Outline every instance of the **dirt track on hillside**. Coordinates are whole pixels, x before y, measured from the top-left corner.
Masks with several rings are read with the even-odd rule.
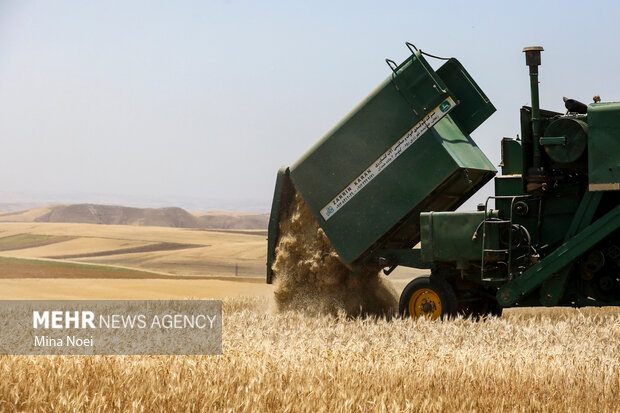
[[[153,252],[160,251],[169,251],[194,248],[206,247],[210,245],[191,244],[173,243],[164,242],[137,247],[117,249],[105,251],[100,251],[91,253],[75,254],[49,256],[44,258],[55,259],[63,259],[86,258],[135,253]]]
[[[158,279],[181,280],[217,280],[260,283],[264,283],[264,279],[256,277],[228,277],[206,276],[178,276],[137,271],[129,269],[89,265],[82,265],[78,264],[46,261],[23,260],[15,259],[6,259],[0,258],[0,279],[31,278],[35,278],[52,279],[56,278],[73,279]]]

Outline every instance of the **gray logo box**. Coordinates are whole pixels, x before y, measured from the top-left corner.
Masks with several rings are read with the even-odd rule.
[[[219,355],[222,351],[222,302],[218,300],[90,300],[16,301],[0,301],[0,354],[5,355]]]

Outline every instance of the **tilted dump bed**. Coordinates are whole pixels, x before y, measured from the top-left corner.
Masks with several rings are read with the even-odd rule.
[[[419,240],[419,214],[423,211],[453,211],[494,176],[497,171],[468,135],[494,112],[495,108],[457,60],[451,59],[435,72],[420,53],[416,52],[399,66],[394,65],[392,74],[335,127],[288,169],[280,171],[273,205],[269,238],[268,267],[271,261],[278,236],[278,220],[293,187],[301,194],[344,263],[361,263],[378,248],[412,248]],[[283,188],[288,195],[283,195],[279,188]]]

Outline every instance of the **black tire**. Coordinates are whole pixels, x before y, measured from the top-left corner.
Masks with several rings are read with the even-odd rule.
[[[422,276],[414,279],[407,285],[400,296],[399,305],[399,313],[404,317],[418,317],[423,315],[427,315],[433,318],[445,319],[454,316],[457,310],[457,300],[453,289],[450,285],[444,278],[436,276]],[[411,314],[410,308],[414,308],[414,314]]]

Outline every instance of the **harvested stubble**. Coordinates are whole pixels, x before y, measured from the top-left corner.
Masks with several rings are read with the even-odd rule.
[[[390,283],[380,272],[381,268],[369,266],[360,271],[354,276],[350,276],[350,271],[343,263],[301,196],[297,193],[286,215],[280,223],[280,238],[276,247],[276,258],[272,267],[275,275],[275,288],[274,292],[278,309],[282,310],[295,309],[317,314],[324,313],[335,314],[342,310],[349,316],[370,315],[391,316],[398,311],[397,295]]]
[[[420,319],[362,319],[327,315],[313,316],[300,312],[269,313],[267,299],[237,299],[224,300],[224,339],[222,356],[88,356],[80,357],[0,356],[0,410],[5,411],[281,411],[314,412],[369,411],[580,411],[613,412],[620,406],[620,313],[619,308],[607,309],[508,310],[502,318],[481,322],[459,319],[443,323]]]

